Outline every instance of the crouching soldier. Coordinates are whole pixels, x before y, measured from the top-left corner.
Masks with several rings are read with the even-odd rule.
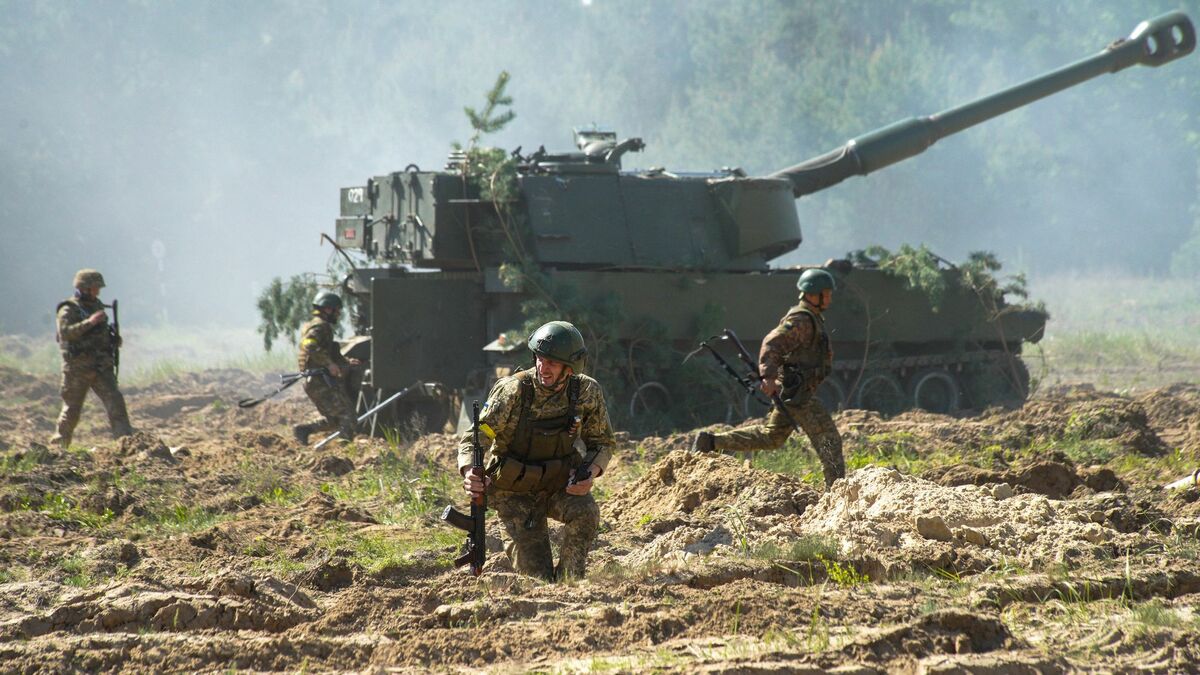
[[[458,465],[467,493],[485,491],[511,542],[507,551],[516,571],[548,580],[585,577],[587,555],[599,527],[599,508],[591,492],[594,480],[605,472],[615,442],[601,387],[595,380],[580,373],[587,351],[581,334],[570,322],[554,321],[541,326],[528,340],[536,365],[496,382],[480,415],[480,429],[493,438],[483,480],[469,473],[472,460],[471,432],[467,432],[460,441]],[[547,517],[565,523],[558,566],[553,563]],[[577,467],[591,459],[591,476],[585,480],[568,484]],[[575,448],[575,439],[582,439],[587,452],[583,458]]]
[[[63,407],[57,421],[57,429],[50,442],[65,448],[70,445],[74,430],[79,421],[84,401],[89,390],[95,392],[105,407],[112,434],[116,437],[128,436],[132,431],[124,398],[118,388],[115,366],[116,350],[120,348],[120,338],[110,328],[104,305],[98,297],[105,284],[102,275],[95,269],[78,270],[74,278],[75,295],[58,304],[56,314],[56,334],[63,361],[60,393],[63,400]]]
[[[329,290],[316,293],[312,303],[312,318],[301,329],[298,365],[300,370],[324,369],[324,374],[307,377],[303,388],[321,416],[310,422],[293,426],[295,439],[302,444],[307,444],[311,433],[338,430],[343,441],[354,439],[356,423],[353,405],[340,378],[348,374],[350,367],[361,363],[356,359],[347,359],[341,354],[338,343],[334,339],[334,329],[340,317],[343,304],[339,296]]]

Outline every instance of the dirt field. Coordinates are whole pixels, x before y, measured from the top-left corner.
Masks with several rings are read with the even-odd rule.
[[[1019,673],[1101,669],[1174,673],[1200,670],[1200,491],[1161,488],[1200,467],[1200,388],[1183,384],[1124,397],[1079,387],[1043,392],[1021,410],[993,410],[960,419],[911,412],[888,421],[858,410],[839,414],[851,475],[824,494],[804,441],[748,460],[686,454],[687,435],[622,441],[619,458],[601,483],[603,525],[586,581],[548,585],[511,573],[493,520],[487,570],[479,580],[449,565],[463,538],[436,518],[444,504],[465,502],[451,475],[454,439],[439,435],[366,440],[317,452],[295,445],[287,429],[310,410],[297,390],[250,411],[238,411],[233,400],[271,389],[268,379],[237,370],[212,370],[125,390],[138,435],[117,442],[108,438],[98,400],[90,397],[75,445],[67,451],[45,448],[58,407],[56,379],[0,370],[0,671],[362,671],[493,670],[501,672],[964,672]]]

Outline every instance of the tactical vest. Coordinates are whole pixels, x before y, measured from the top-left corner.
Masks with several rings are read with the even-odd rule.
[[[55,313],[56,339],[65,358],[74,358],[86,355],[102,355],[111,356],[114,351],[114,345],[107,321],[95,325],[86,330],[80,337],[72,341],[64,340],[59,332],[57,316],[64,306],[70,306],[77,314],[77,318],[71,323],[78,323],[84,321],[96,311],[103,309],[103,305],[98,300],[94,301],[95,307],[89,310],[79,298],[70,298],[56,304]]]
[[[820,384],[832,371],[832,352],[824,318],[822,315],[801,304],[790,310],[789,314],[801,313],[811,318],[818,337],[810,346],[798,348],[787,355],[782,365],[783,375],[781,398],[786,401],[803,400],[813,395]]]
[[[329,322],[314,311],[312,318],[301,327],[300,331],[301,339],[300,348],[298,352],[298,366],[300,370],[307,370],[311,368],[326,365],[325,360],[333,360],[329,352],[336,349],[329,344],[332,340],[332,325],[325,326],[329,333],[330,338],[326,340],[323,334],[320,339],[313,337],[306,337],[310,330],[323,324],[329,324]],[[319,356],[309,351],[309,347],[316,347],[318,352]],[[316,360],[315,364],[309,362]]]
[[[531,410],[535,393],[534,370],[526,370],[515,375],[519,383],[520,401],[518,422],[511,444],[488,471],[498,489],[516,492],[549,492],[565,486],[572,470],[582,461],[574,446],[578,433],[577,407],[581,380],[574,375],[569,378],[566,387],[568,405],[564,414],[548,418],[534,419]]]

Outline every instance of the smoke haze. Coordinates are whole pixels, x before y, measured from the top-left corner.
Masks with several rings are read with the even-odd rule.
[[[463,105],[477,105],[501,69],[509,70],[517,120],[488,143],[507,148],[569,148],[571,126],[596,122],[645,139],[649,147],[625,165],[707,170],[729,165],[764,174],[833,148],[847,139],[906,116],[932,113],[1094,53],[1141,21],[1176,7],[1155,2],[1083,0],[1046,7],[1041,2],[853,1],[819,6],[766,2],[382,2],[0,2],[0,88],[0,224],[3,285],[11,301],[0,307],[0,333],[51,331],[54,302],[69,293],[71,276],[80,267],[100,268],[128,323],[182,325],[254,325],[256,294],[274,277],[323,270],[332,249],[318,242],[337,216],[339,188],[410,164],[440,169],[451,142],[470,136]],[[1198,159],[1200,155],[1200,56],[1155,69],[1139,67],[1097,80],[940,143],[919,158],[798,202],[806,244],[779,262],[820,261],[871,244],[925,243],[951,260],[983,248],[1034,276],[1066,270],[1109,269],[1156,275],[1200,272]],[[1193,19],[1200,18],[1200,1],[1181,3]]]

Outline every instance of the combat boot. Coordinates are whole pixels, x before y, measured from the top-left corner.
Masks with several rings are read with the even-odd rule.
[[[696,436],[691,447],[691,452],[715,452],[715,440],[714,435],[710,432],[700,431]]]
[[[309,437],[313,431],[312,425],[308,424],[298,424],[293,426],[293,435],[296,441],[302,445],[308,445],[309,441]]]

